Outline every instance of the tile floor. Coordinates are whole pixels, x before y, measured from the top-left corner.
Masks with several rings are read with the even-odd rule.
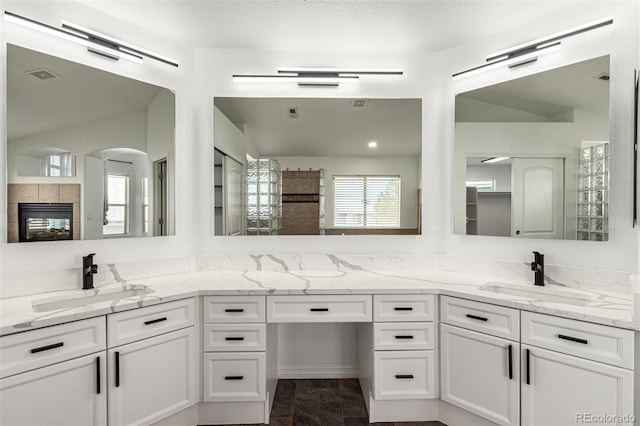
[[[305,379],[303,380],[279,380],[272,409],[269,426],[352,426],[369,425],[367,412],[358,379]],[[383,426],[447,426],[439,422],[405,422],[401,423],[377,423],[374,425]]]

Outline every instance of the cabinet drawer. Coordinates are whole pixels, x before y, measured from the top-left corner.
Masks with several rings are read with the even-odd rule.
[[[434,323],[422,322],[424,323],[374,323],[374,350],[425,350],[434,348]]]
[[[265,321],[265,296],[206,296],[204,299],[204,305],[203,314],[205,323],[260,323]]]
[[[266,324],[208,324],[204,325],[204,338],[203,345],[204,351],[234,352],[239,351],[264,351],[266,346],[265,342],[266,336]]]
[[[96,352],[104,350],[106,346],[106,335],[105,318],[102,316],[75,322],[68,323],[17,334],[0,337],[0,377],[5,377]]]
[[[621,367],[630,369],[634,369],[634,335],[633,331],[552,316],[522,311],[522,342],[532,345]]]
[[[432,295],[373,295],[374,311],[374,321],[379,322],[400,322],[433,321],[434,317],[434,311],[435,297]]]
[[[374,353],[374,399],[379,400],[408,399],[427,399],[434,398],[435,393],[434,351],[382,351]]]
[[[294,322],[372,322],[372,300],[370,295],[328,295],[302,295],[300,296],[267,296],[267,322],[279,323]]]
[[[180,329],[194,325],[194,299],[190,298],[151,306],[110,315],[107,317],[108,333],[108,346],[113,347]]]
[[[516,341],[520,340],[520,319],[519,310],[478,302],[446,296],[442,296],[441,301],[440,312],[441,322],[488,334]]]
[[[266,394],[266,388],[265,353],[205,353],[203,367],[204,392],[203,401],[264,401]]]

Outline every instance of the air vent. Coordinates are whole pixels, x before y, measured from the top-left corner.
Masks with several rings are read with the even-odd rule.
[[[57,75],[51,71],[45,68],[40,68],[42,69],[31,70],[33,71],[27,71],[26,74],[30,75],[38,79],[39,80],[48,80],[59,77]]]
[[[366,108],[368,101],[367,99],[356,99],[352,100],[352,108]]]
[[[608,81],[610,80],[610,76],[609,73],[603,73],[595,77],[596,78],[603,81]]]
[[[289,118],[295,119],[298,118],[298,107],[289,107],[288,110]]]

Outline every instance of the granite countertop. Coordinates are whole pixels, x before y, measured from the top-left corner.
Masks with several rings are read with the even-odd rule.
[[[453,272],[416,270],[384,271],[367,270],[269,271],[200,271],[172,274],[158,277],[130,280],[102,286],[90,291],[76,290],[52,292],[30,296],[0,299],[0,331],[2,335],[83,319],[189,297],[207,295],[263,295],[312,294],[440,294],[466,298],[483,302],[628,329],[640,331],[640,323],[632,320],[632,295],[583,290],[569,290],[593,298],[588,306],[543,302],[534,299],[489,292],[480,288],[488,281],[482,277]],[[58,309],[35,313],[32,305],[72,297],[85,297],[92,294],[98,295],[123,289],[132,290],[143,288],[147,287],[149,292],[114,301],[104,301],[71,308]],[[560,286],[548,285],[544,288],[558,292],[567,291]],[[513,284],[533,285],[525,282],[519,283],[509,282]]]

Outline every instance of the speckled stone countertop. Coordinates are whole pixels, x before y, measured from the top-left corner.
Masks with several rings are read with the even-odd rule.
[[[415,270],[378,271],[374,270],[306,270],[204,271],[200,270],[139,279],[123,280],[87,291],[79,290],[58,291],[30,296],[13,297],[0,300],[0,331],[2,335],[83,319],[194,296],[215,295],[358,294],[437,294],[455,296],[498,305],[639,331],[640,323],[632,320],[632,296],[627,294],[611,293],[595,290],[573,290],[592,299],[586,307],[561,303],[553,303],[522,297],[489,292],[482,289],[488,280],[481,277],[454,272]],[[74,297],[91,299],[91,295],[98,295],[123,289],[141,289],[145,285],[149,292],[114,301],[103,301],[75,307],[36,312],[33,305]],[[554,284],[544,287],[551,291],[563,292],[568,290]],[[519,284],[532,286],[532,283],[520,282]],[[506,284],[518,284],[511,281]]]

